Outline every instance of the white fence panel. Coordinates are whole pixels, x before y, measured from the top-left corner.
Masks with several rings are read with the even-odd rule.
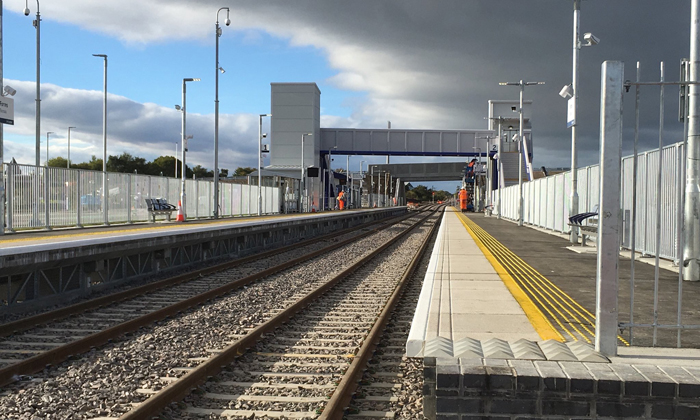
[[[122,173],[107,173],[107,183],[108,201],[104,203],[102,172],[96,171],[14,164],[4,164],[0,168],[3,172],[6,192],[6,225],[9,230],[21,229],[100,225],[104,224],[106,210],[109,223],[122,223],[148,220],[148,213],[145,199],[162,198],[174,205],[178,204],[180,197],[181,179]],[[257,213],[258,191],[256,186],[234,184],[222,182],[220,186],[220,216],[237,216]],[[188,218],[213,216],[213,180],[186,180],[187,214]],[[263,212],[270,214],[280,212],[279,187],[263,187]]]
[[[678,207],[680,202],[679,191],[680,173],[679,162],[683,162],[683,153],[682,142],[664,147],[663,152],[661,196],[657,197],[657,185],[659,150],[646,151],[638,156],[637,199],[637,217],[635,245],[636,250],[647,255],[656,255],[656,207],[657,199],[661,199],[661,238],[660,257],[678,260]],[[525,223],[564,233],[569,232],[570,171],[525,183],[523,187]],[[593,211],[599,205],[600,183],[600,169],[598,164],[578,169],[577,187],[579,198],[579,213]],[[633,178],[633,156],[623,157],[622,192],[621,208],[624,217],[631,218]],[[519,192],[517,184],[501,190],[502,199],[501,208],[502,217],[517,221],[519,206]],[[626,236],[622,243],[630,247],[630,239]],[[494,194],[494,201],[498,195],[497,190]],[[632,223],[626,219],[622,223]]]

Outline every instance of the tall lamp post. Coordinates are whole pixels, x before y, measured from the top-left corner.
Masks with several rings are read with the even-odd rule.
[[[71,133],[71,129],[74,129],[78,127],[74,127],[70,126],[72,127],[68,127],[67,148],[67,168],[70,168],[70,142],[71,136],[70,138]]]
[[[103,58],[104,62],[103,91],[103,162],[102,193],[102,202],[104,221],[104,225],[109,225],[108,212],[108,200],[107,177],[106,164],[107,166],[107,71],[108,59],[106,54],[93,54],[93,56]]]
[[[519,102],[519,138],[518,149],[519,157],[519,172],[518,176],[519,196],[519,215],[518,226],[523,226],[524,222],[524,204],[522,178],[522,167],[524,158],[523,153],[524,120],[524,111],[523,106],[524,90],[525,86],[538,85],[544,85],[544,82],[525,82],[521,80],[518,82],[502,82],[498,85],[505,86],[519,86],[520,93]]]
[[[262,195],[262,186],[261,182],[262,178],[261,174],[262,168],[262,140],[263,136],[262,129],[262,121],[263,117],[271,117],[271,114],[259,114],[259,134],[258,163],[258,215],[260,216],[262,213],[262,202],[263,204]]]
[[[37,7],[36,18],[33,22],[33,24],[36,29],[36,88],[35,111],[35,139],[36,143],[35,162],[36,166],[40,167],[40,120],[41,116],[40,81],[40,26],[41,18],[39,4],[39,0],[37,0]],[[28,6],[28,0],[26,0],[24,12],[25,16],[29,16],[30,12]]]
[[[329,210],[332,210],[330,201],[331,199],[331,193],[330,195],[332,180],[331,182],[332,166],[332,152],[333,150],[337,150],[337,146],[333,146],[333,147],[329,149],[329,153],[328,176],[328,180],[327,197]]]
[[[49,138],[50,134],[56,134],[53,132],[46,132],[46,167],[48,167],[49,157]]]
[[[358,204],[358,208],[362,208],[362,190],[364,178],[363,169],[363,164],[367,161],[360,161],[360,178],[358,196],[359,203]]]
[[[305,176],[306,174],[304,162],[304,145],[306,136],[313,136],[313,133],[302,133],[301,156],[301,167],[300,190],[300,212],[304,212],[304,203],[306,184]]]
[[[181,110],[182,114],[181,131],[182,129],[181,138],[182,167],[181,182],[181,189],[180,194],[181,208],[185,222],[187,218],[186,209],[186,162],[187,140],[189,138],[186,134],[186,83],[200,81],[200,78],[183,78],[182,89],[182,107],[176,106],[176,109]]]
[[[215,71],[215,119],[214,142],[214,198],[213,196],[214,203],[213,218],[217,219],[219,215],[219,179],[218,156],[218,138],[219,116],[219,100],[218,98],[219,72],[223,73],[224,69],[219,64],[219,38],[222,33],[222,31],[219,25],[219,14],[222,10],[226,10],[227,15],[224,25],[229,26],[231,22],[230,19],[230,11],[228,7],[222,7],[217,12],[216,17],[215,46],[216,44]]]
[[[580,8],[581,0],[574,0],[573,31],[573,52],[572,75],[572,83],[563,87],[559,94],[562,98],[569,99],[567,122],[567,126],[571,128],[571,190],[569,211],[570,217],[579,213],[579,197],[577,191],[577,149],[576,151],[577,124],[576,119],[578,95],[579,69],[579,54],[582,46],[592,46],[598,44],[600,40],[590,33],[586,33],[583,38],[586,43],[582,44],[580,38]],[[572,225],[570,232],[570,243],[578,243],[578,229]]]

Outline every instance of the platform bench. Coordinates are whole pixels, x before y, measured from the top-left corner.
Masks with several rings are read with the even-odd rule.
[[[170,217],[172,212],[177,210],[177,207],[173,205],[168,203],[166,199],[157,199],[159,198],[150,199],[146,198],[145,201],[148,209],[149,217],[155,223],[156,215],[165,215],[168,221],[170,221]]]
[[[597,205],[593,212],[580,213],[570,217],[568,225],[573,227],[577,227],[581,230],[582,242],[582,246],[586,245],[587,237],[593,237],[597,236],[598,222],[598,212]]]

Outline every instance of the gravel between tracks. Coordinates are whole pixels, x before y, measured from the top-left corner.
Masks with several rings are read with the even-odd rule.
[[[226,258],[222,258],[199,263],[184,267],[179,267],[171,271],[156,274],[140,279],[126,282],[113,286],[109,286],[93,292],[86,296],[78,297],[67,302],[31,311],[19,313],[12,313],[0,314],[0,325],[61,308],[111,294],[131,289],[135,287],[151,283],[211,266],[213,264],[218,264],[226,260]],[[242,271],[247,267],[262,269],[256,267],[261,267],[265,265],[269,267],[297,257],[302,252],[310,252],[328,245],[328,240],[320,241],[291,250],[279,253],[262,261],[255,261],[239,266]],[[362,228],[351,232],[339,233],[332,239],[338,241],[359,235],[367,230],[377,227],[382,221],[378,223],[368,223],[365,229]]]
[[[282,301],[292,296],[297,288],[304,284],[326,280],[345,266],[344,262],[350,262],[366,254],[373,246],[398,233],[403,228],[391,227],[354,244],[247,287],[209,305],[202,306],[148,328],[68,362],[6,387],[0,395],[0,419],[86,419],[99,416],[118,416],[131,409],[131,403],[144,400],[146,396],[137,392],[140,388],[158,389],[167,384],[160,377],[181,375],[182,371],[175,369],[185,366],[194,366],[198,363],[189,359],[209,356],[208,349],[222,348],[232,335],[241,334],[267,318],[266,313],[280,306]]]

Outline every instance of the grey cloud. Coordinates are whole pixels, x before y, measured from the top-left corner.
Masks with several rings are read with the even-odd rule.
[[[87,160],[91,155],[102,156],[102,92],[65,88],[50,84],[42,84],[42,119],[41,138],[43,143],[46,131],[53,131],[50,156],[67,156],[67,129],[68,125],[77,127],[72,133],[71,157],[73,161]],[[108,99],[108,154],[114,155],[126,152],[149,159],[164,155],[174,155],[175,142],[180,142],[181,115],[178,111],[150,103],[142,104],[121,96],[109,94]],[[255,116],[220,114],[220,167],[234,169],[239,166],[248,166],[254,161],[257,149],[257,128]],[[14,80],[5,81],[17,89],[16,102],[16,126],[6,126],[5,133],[8,159],[14,157],[21,163],[34,163],[34,83]],[[194,136],[189,145],[188,164],[213,168],[213,116],[191,113],[187,115],[188,133]],[[42,142],[41,160],[45,160],[45,146]]]
[[[291,45],[310,45],[322,49],[338,75],[327,81],[344,88],[367,92],[366,101],[355,103],[350,121],[357,127],[383,127],[389,119],[396,128],[484,128],[488,99],[517,99],[517,88],[497,86],[498,81],[537,80],[547,84],[527,89],[525,98],[534,100],[533,119],[535,134],[536,165],[568,166],[570,157],[570,132],[565,128],[566,104],[556,93],[571,80],[572,20],[572,0],[444,0],[429,2],[419,0],[289,1],[220,0],[214,1],[154,0],[129,7],[111,0],[96,2],[65,0],[59,5],[47,5],[47,10],[64,20],[132,42],[157,42],[169,39],[195,38],[204,40],[216,7],[231,6],[233,27],[242,30],[260,29],[290,40]],[[597,161],[599,112],[600,66],[605,59],[625,61],[627,78],[634,79],[634,62],[642,61],[644,80],[658,80],[658,61],[667,62],[667,80],[677,80],[679,59],[688,55],[690,0],[591,0],[582,2],[581,32],[594,32],[602,41],[598,46],[581,50],[579,134],[580,165]],[[177,114],[163,111],[159,118],[138,116],[125,130],[124,137],[170,139],[178,137]],[[659,138],[653,134],[658,124],[658,89],[647,88],[643,96],[641,149],[654,147]],[[668,142],[683,128],[675,121],[675,91],[667,89]],[[625,99],[625,151],[629,150],[633,103],[631,93]],[[235,133],[233,145],[248,144],[236,138],[254,138],[254,121],[250,121],[244,134],[235,123],[227,128]],[[253,145],[245,149],[232,148],[231,158],[254,155]],[[206,117],[201,117],[201,129],[193,116],[192,128],[207,134]],[[126,107],[123,112],[149,112],[148,105]],[[195,136],[210,145],[211,127],[208,134]],[[178,31],[172,31],[173,14],[178,14]],[[325,118],[335,123],[342,120]]]

